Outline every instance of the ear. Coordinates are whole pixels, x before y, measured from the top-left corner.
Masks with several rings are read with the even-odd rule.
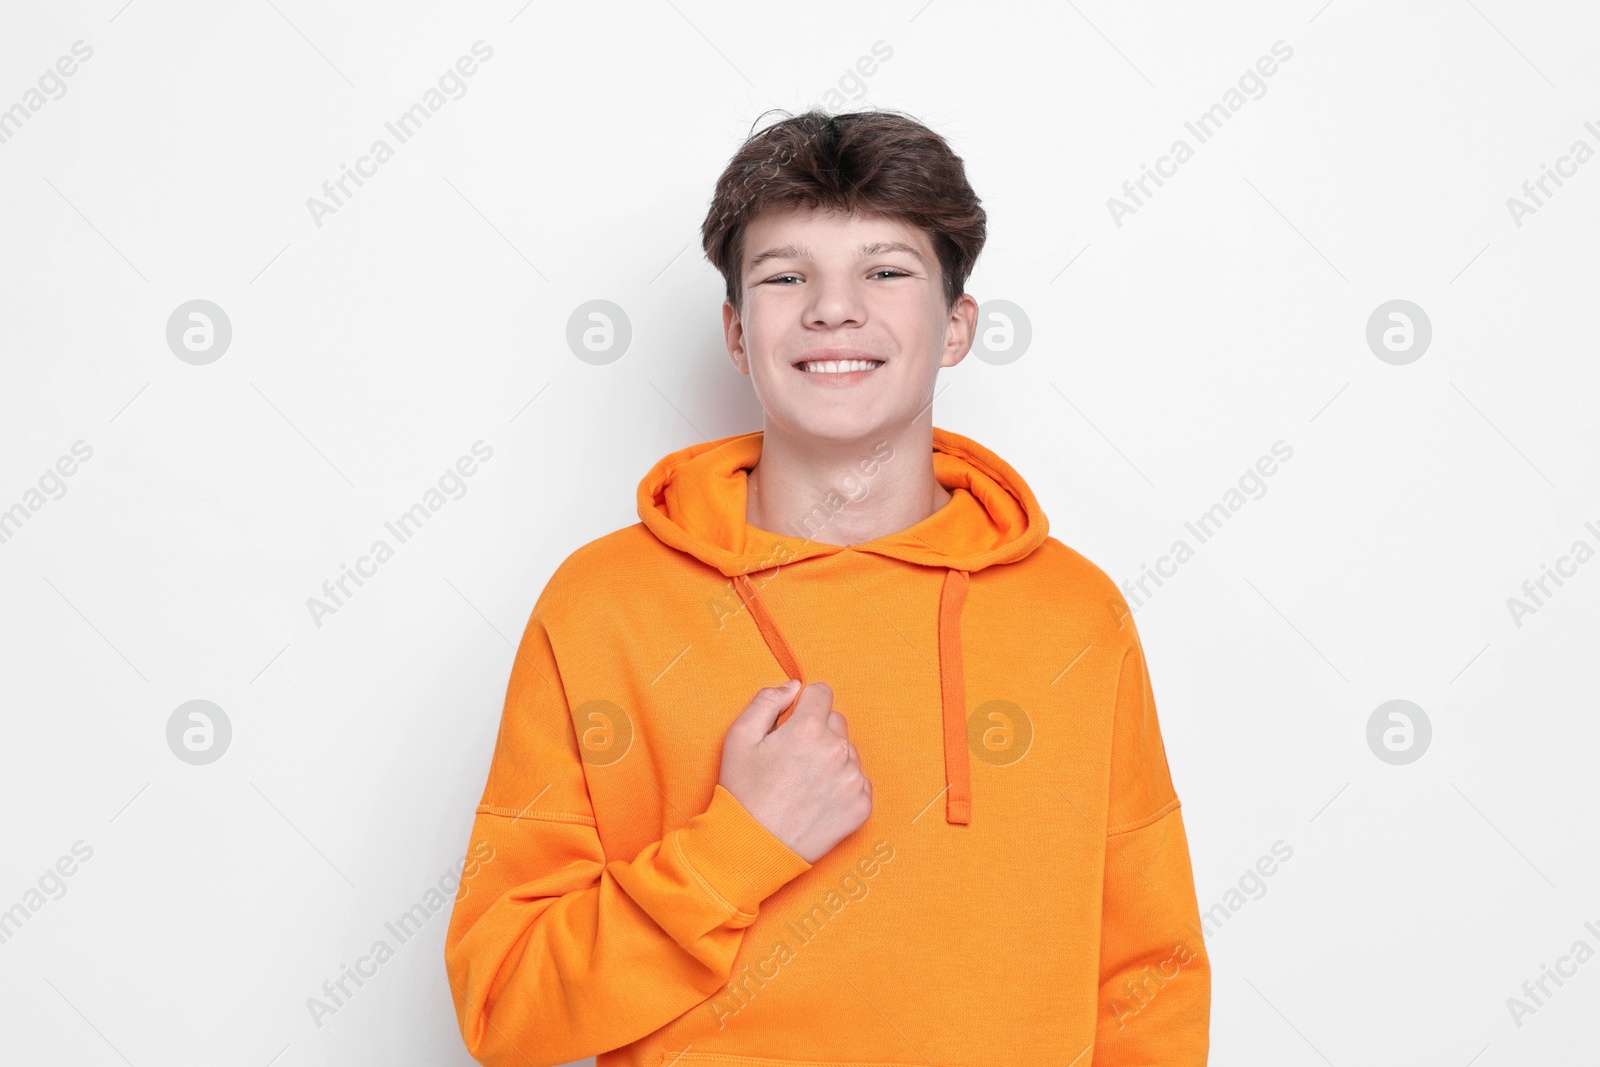
[[[940,367],[951,367],[962,361],[970,350],[974,339],[978,314],[977,301],[969,294],[963,293],[953,306],[946,324],[945,343],[940,362]]]
[[[743,328],[737,312],[729,301],[725,300],[722,309],[722,318],[727,352],[735,367],[741,374],[749,375],[750,371],[748,353],[744,345]]]

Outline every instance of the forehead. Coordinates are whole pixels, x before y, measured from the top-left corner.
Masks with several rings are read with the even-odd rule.
[[[762,212],[747,224],[744,240],[746,270],[751,270],[772,259],[817,259],[866,257],[897,251],[918,256],[931,268],[935,263],[935,253],[927,234],[919,227],[890,216],[853,214],[809,208]]]

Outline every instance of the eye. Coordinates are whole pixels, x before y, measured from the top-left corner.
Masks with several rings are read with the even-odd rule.
[[[893,268],[885,268],[873,273],[872,277],[887,274],[897,277],[909,277],[909,274]]]
[[[792,274],[784,274],[768,280],[768,283],[779,282],[789,280],[799,281],[800,279],[796,276]]]

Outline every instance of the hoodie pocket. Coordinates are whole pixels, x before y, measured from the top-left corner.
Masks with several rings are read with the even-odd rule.
[[[662,1054],[661,1067],[942,1067],[925,1061],[918,1062],[904,1061],[809,1060],[748,1056],[707,1052],[694,1052],[676,1053],[668,1051]]]

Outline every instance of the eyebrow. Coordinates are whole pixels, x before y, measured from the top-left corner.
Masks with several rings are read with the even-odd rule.
[[[809,260],[814,257],[808,248],[791,244],[766,250],[753,257],[746,268],[747,273],[753,272],[765,262],[776,259],[788,259]],[[893,252],[903,252],[914,256],[926,266],[927,262],[923,254],[914,247],[901,241],[880,241],[861,245],[857,250],[857,257],[862,258]]]

